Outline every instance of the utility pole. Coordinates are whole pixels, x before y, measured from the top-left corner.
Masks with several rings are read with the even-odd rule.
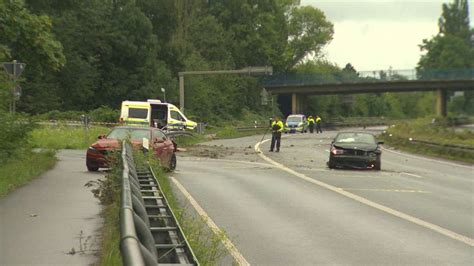
[[[226,70],[204,71],[187,71],[178,73],[179,79],[179,91],[180,105],[180,109],[183,113],[185,108],[184,97],[184,75],[205,75],[228,74],[256,74],[273,75],[273,66],[258,66],[256,67],[247,67],[242,69],[236,70]]]
[[[16,108],[15,98],[16,82],[16,67],[13,67],[13,80],[12,97],[12,113],[15,114]],[[16,60],[13,60],[13,64],[16,65]]]

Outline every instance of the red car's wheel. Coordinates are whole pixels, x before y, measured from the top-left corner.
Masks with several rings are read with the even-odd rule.
[[[167,168],[168,172],[169,170],[170,172],[175,170],[177,165],[177,159],[175,154],[173,152],[173,154],[170,160],[169,165]]]

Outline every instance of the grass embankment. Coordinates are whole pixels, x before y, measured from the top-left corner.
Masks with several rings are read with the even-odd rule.
[[[105,127],[93,126],[87,130],[82,127],[76,127],[64,126],[58,125],[60,126],[42,126],[35,129],[31,132],[31,142],[35,148],[64,149],[87,149],[90,144],[97,140],[97,136],[105,134],[111,129]]]
[[[3,197],[16,188],[27,183],[44,172],[52,168],[56,162],[55,153],[51,151],[34,152],[26,151],[14,155],[0,165],[0,198]]]
[[[458,145],[470,147],[474,147],[474,132],[467,130],[457,130],[449,126],[441,120],[436,123],[431,123],[431,119],[418,119],[414,121],[399,123],[394,126],[389,128],[386,133],[381,136],[386,144],[402,150],[425,155],[438,157],[453,160],[474,163],[474,153],[470,151],[458,149],[453,149],[441,146],[436,146],[428,145],[416,142],[417,140],[450,145]],[[410,137],[414,141],[410,141]]]
[[[119,224],[120,226],[119,207],[119,201],[107,205],[102,212],[102,216],[104,219],[104,224],[102,228],[102,243],[101,248],[100,259],[98,265],[104,266],[115,265],[122,265],[122,260],[120,252],[120,231]]]

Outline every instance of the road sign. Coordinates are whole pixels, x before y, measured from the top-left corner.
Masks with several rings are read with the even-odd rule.
[[[8,75],[9,75],[15,79],[19,77],[23,71],[25,69],[26,65],[25,63],[7,62],[2,64],[4,65],[3,66]]]

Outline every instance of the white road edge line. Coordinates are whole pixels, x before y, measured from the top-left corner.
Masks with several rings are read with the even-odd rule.
[[[460,167],[468,169],[474,170],[474,167],[462,164],[452,162],[442,161],[444,160],[439,160],[428,158],[423,157],[415,155],[402,152],[396,151],[382,147],[383,150],[389,152],[400,155],[413,158],[431,162],[438,163],[451,166]]]
[[[174,177],[170,176],[171,180],[189,201],[199,215],[204,218],[207,224],[214,233],[218,234],[222,233],[222,231],[209,216],[204,210],[197,202],[180,182]],[[235,245],[224,235],[223,236],[222,243],[227,249],[234,258],[236,262],[240,265],[250,265],[248,262],[239,251]]]
[[[409,215],[401,212],[380,204],[376,203],[365,198],[354,194],[337,187],[331,185],[315,179],[313,179],[301,173],[299,173],[275,161],[264,155],[261,151],[259,147],[262,143],[270,141],[270,138],[255,144],[255,150],[261,158],[268,162],[273,164],[282,170],[287,172],[301,179],[322,187],[356,201],[368,206],[400,218],[431,230],[453,239],[457,240],[466,244],[470,246],[474,246],[474,239],[468,237],[454,232],[439,226]]]

